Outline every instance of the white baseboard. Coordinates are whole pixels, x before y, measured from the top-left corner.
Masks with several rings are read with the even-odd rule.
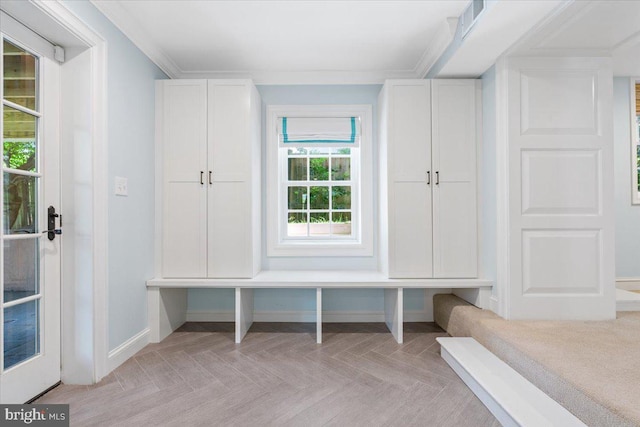
[[[130,338],[119,346],[108,353],[107,366],[108,373],[110,373],[135,354],[146,346],[149,342],[150,334],[150,328],[146,328],[134,336]]]
[[[383,311],[360,311],[356,312],[336,311],[324,311],[322,314],[322,321],[326,323],[350,323],[381,322],[385,321]],[[303,322],[316,323],[316,311],[255,311],[253,318],[254,322]],[[188,311],[186,319],[191,322],[234,322],[235,316],[233,311]],[[404,322],[433,322],[433,314],[425,310],[406,310],[404,313]]]
[[[218,311],[187,311],[186,316],[186,322],[235,322],[235,311],[231,310],[227,310],[225,311],[222,310]]]
[[[640,290],[640,278],[636,278],[632,277],[633,278],[616,278],[616,286],[618,289],[629,290]]]
[[[640,311],[640,294],[638,293],[625,290],[621,289],[616,289],[616,311]]]
[[[499,301],[497,297],[497,296],[492,295],[490,298],[489,303],[489,309],[496,314],[500,315],[499,312]]]

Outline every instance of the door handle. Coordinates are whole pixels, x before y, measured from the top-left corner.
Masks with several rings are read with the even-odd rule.
[[[209,184],[211,185],[213,184],[212,179],[212,171],[209,171]]]
[[[55,222],[56,218],[60,218],[60,225],[62,225],[62,216],[55,211],[55,207],[49,205],[47,212],[48,216],[47,217],[47,230],[41,233],[47,233],[48,240],[53,241],[56,235],[62,235],[62,228],[55,229]]]
[[[436,181],[435,184],[438,185],[439,185],[439,171],[436,171],[435,173],[436,177]]]
[[[431,183],[430,171],[428,171],[426,172],[427,176],[427,185],[430,185]]]
[[[204,185],[204,171],[200,171],[200,181],[201,185]]]

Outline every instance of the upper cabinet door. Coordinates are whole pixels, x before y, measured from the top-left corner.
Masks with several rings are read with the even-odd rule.
[[[179,80],[177,81],[162,81],[157,83],[157,118],[159,125],[158,145],[159,153],[162,157],[163,177],[163,225],[162,248],[162,277],[173,278],[206,277],[207,259],[207,198],[205,181],[207,168],[207,82],[203,80]]]
[[[389,160],[392,172],[391,181],[400,182],[427,182],[427,173],[430,169],[431,157],[430,85],[428,80],[418,81],[411,80],[406,82],[393,82],[390,87],[390,100],[391,104],[389,122]]]
[[[217,182],[236,182],[249,180],[251,171],[251,140],[249,136],[250,129],[250,86],[242,81],[209,81],[209,136],[209,169],[212,173],[212,181]]]
[[[441,278],[470,278],[477,277],[478,244],[477,239],[477,178],[476,157],[477,135],[477,103],[479,99],[479,83],[475,80],[432,80],[432,147],[434,180],[433,191],[433,219],[434,277]]]
[[[172,80],[170,81],[161,81],[162,87],[162,115],[164,166],[164,174],[168,181],[175,182],[200,182],[200,172],[207,169],[207,84],[206,80]]]

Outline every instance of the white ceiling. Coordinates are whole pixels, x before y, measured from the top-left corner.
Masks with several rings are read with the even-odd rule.
[[[567,7],[559,9],[542,24],[538,30],[525,38],[512,49],[512,54],[531,56],[612,56],[614,76],[640,76],[640,0],[608,0],[567,2]]]
[[[94,4],[172,78],[252,78],[258,84],[301,83],[379,83],[388,78],[423,78],[449,45],[438,66],[437,77],[474,77],[480,75],[505,52],[521,55],[613,55],[616,75],[640,74],[640,0],[487,0],[487,7],[465,39],[453,43],[457,20],[471,0],[372,0],[328,0],[324,1],[258,0],[250,1],[228,0],[91,0]]]
[[[94,4],[126,34],[169,73],[177,77],[205,77],[246,76],[259,80],[271,80],[281,75],[285,78],[331,76],[353,80],[377,80],[392,77],[422,77],[427,72],[430,43],[446,24],[449,17],[459,17],[470,0],[420,1],[157,1],[139,0],[93,0]]]

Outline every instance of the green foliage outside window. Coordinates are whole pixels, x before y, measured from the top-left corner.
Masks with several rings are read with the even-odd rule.
[[[20,141],[4,140],[3,145],[3,163],[4,167],[8,168],[33,171],[35,170],[36,150],[36,144],[35,140]]]

